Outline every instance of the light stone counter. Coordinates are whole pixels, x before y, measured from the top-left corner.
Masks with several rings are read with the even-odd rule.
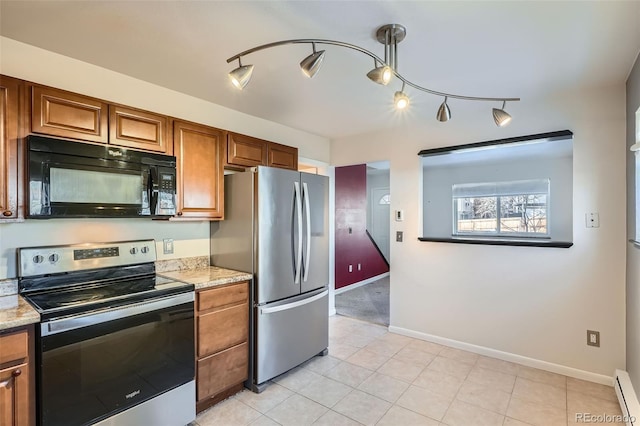
[[[12,295],[0,296],[0,331],[20,326],[36,323],[40,322],[40,316],[34,308],[20,296],[16,294]]]
[[[194,285],[196,290],[199,290],[249,280],[253,278],[252,274],[213,266],[203,268],[159,273],[157,274],[161,276]]]

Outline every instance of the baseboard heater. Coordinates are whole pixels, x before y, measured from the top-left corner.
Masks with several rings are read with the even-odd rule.
[[[623,415],[623,420],[627,426],[640,426],[640,405],[629,376],[627,372],[622,370],[615,370],[614,386]]]

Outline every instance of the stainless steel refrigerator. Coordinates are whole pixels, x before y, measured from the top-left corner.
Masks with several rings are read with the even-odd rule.
[[[269,167],[260,166],[251,171],[225,176],[225,220],[211,223],[211,259],[213,265],[252,273],[254,277],[252,288],[250,319],[251,323],[250,368],[249,388],[259,393],[268,380],[289,370],[318,354],[325,354],[328,346],[328,286],[329,278],[328,177]]]

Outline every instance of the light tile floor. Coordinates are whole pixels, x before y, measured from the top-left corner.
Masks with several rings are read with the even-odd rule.
[[[403,426],[423,425],[474,426],[577,425],[583,423],[577,415],[581,413],[602,416],[622,416],[613,388],[580,380],[391,333],[384,327],[340,316],[331,316],[330,321],[330,343],[328,356],[315,358],[277,378],[259,395],[246,390],[199,414],[193,426],[236,425],[348,426],[355,425]]]

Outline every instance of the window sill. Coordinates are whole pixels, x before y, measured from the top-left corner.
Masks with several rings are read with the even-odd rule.
[[[542,247],[559,248],[570,248],[574,244],[571,242],[556,241],[528,240],[494,239],[488,238],[431,238],[421,237],[417,240],[425,242],[439,242],[463,244],[495,245],[510,246]]]
[[[637,247],[640,248],[640,241],[634,239],[631,239],[628,241]]]

